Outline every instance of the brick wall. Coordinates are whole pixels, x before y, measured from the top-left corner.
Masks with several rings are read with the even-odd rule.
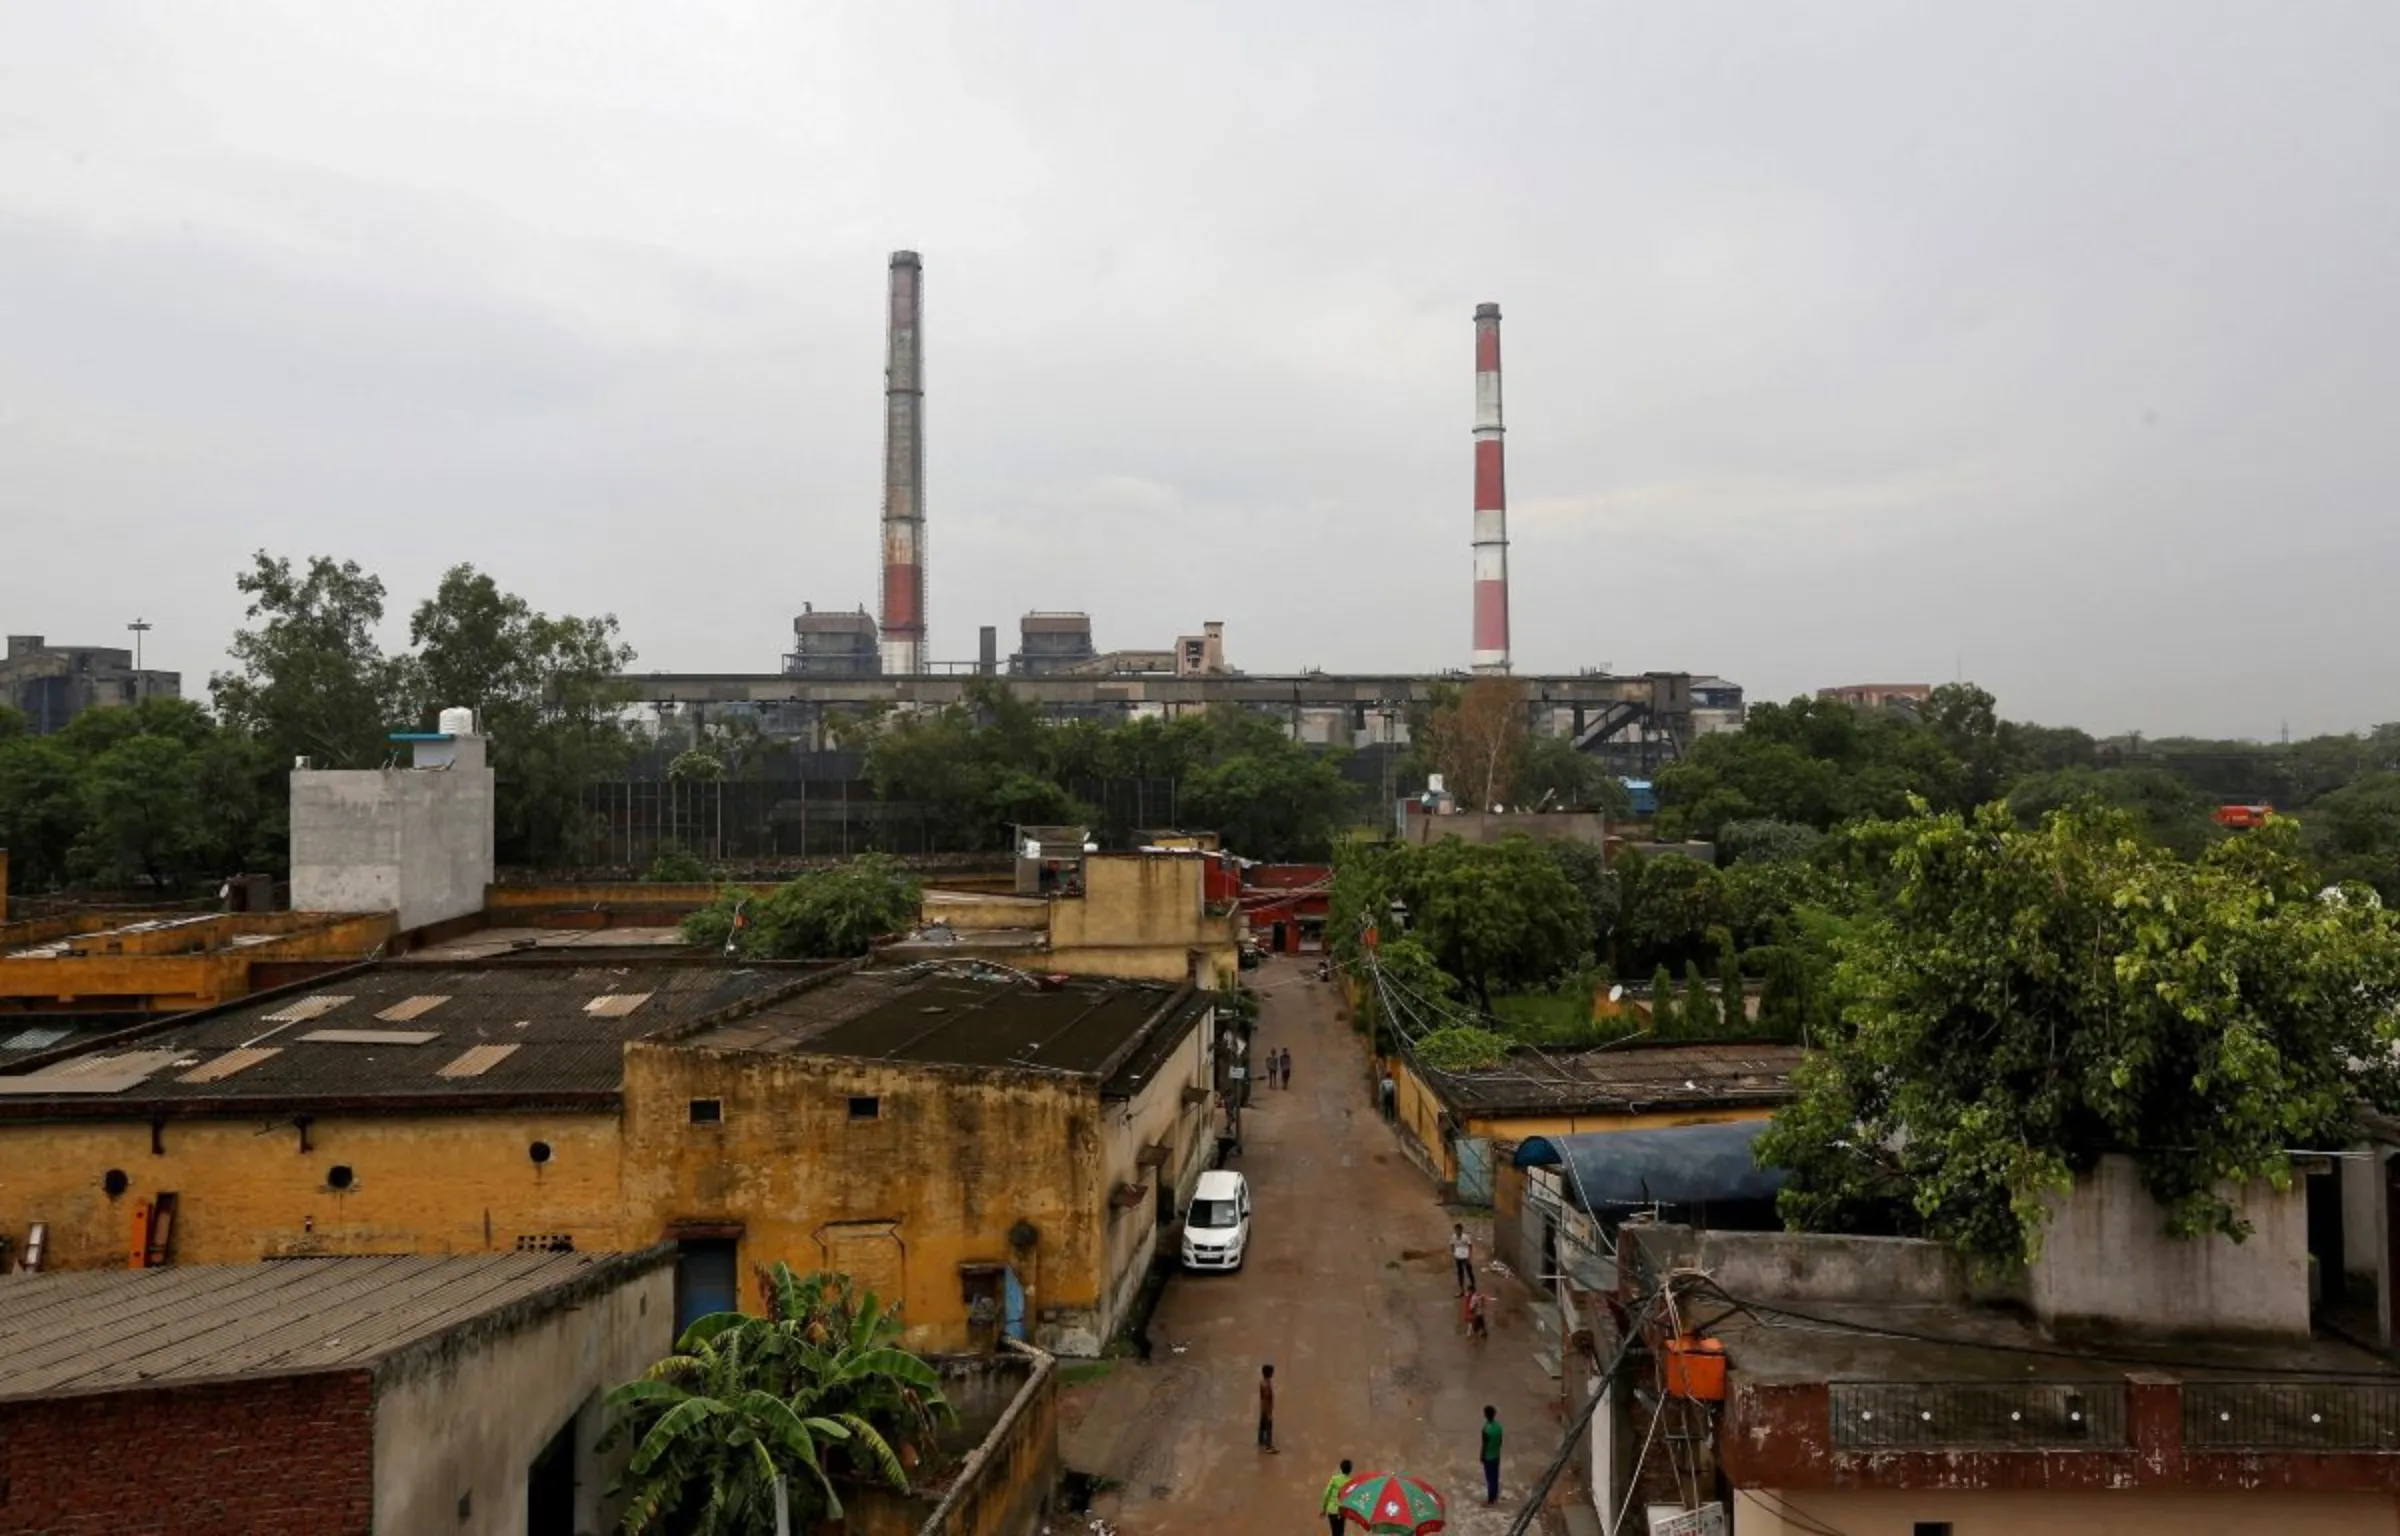
[[[180,1536],[343,1536],[372,1528],[373,1394],[366,1372],[344,1372],[172,1389],[0,1404],[0,1533],[42,1533],[46,1536],[129,1536],[173,1532]]]

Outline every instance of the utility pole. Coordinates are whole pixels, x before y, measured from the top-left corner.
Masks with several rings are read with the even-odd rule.
[[[143,636],[155,626],[143,619],[138,617],[126,626],[135,636],[135,661],[137,702],[146,700],[147,691],[146,678],[143,668]]]

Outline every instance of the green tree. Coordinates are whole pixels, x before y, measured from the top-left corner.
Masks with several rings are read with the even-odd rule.
[[[14,890],[25,891],[50,888],[67,878],[70,855],[84,826],[87,804],[80,786],[80,763],[58,739],[26,735],[0,740],[0,845],[10,850],[9,881]]]
[[[1679,963],[1714,954],[1721,947],[1729,916],[1724,879],[1715,868],[1698,860],[1673,854],[1647,857],[1620,852],[1614,868],[1622,900],[1614,933],[1615,969],[1621,974],[1638,974],[1646,965]]]
[[[2393,1033],[2400,1001],[2400,928],[2357,887],[2323,900],[2287,820],[2184,859],[2144,836],[2133,815],[2079,802],[2026,829],[1998,805],[1968,815],[1923,813],[1885,829],[1895,896],[1836,938],[1841,1014],[1799,1075],[1800,1098],[1777,1117],[1758,1153],[1792,1171],[1784,1213],[1806,1227],[1885,1210],[1979,1258],[2012,1262],[2038,1251],[2047,1198],[2106,1153],[2130,1154],[2178,1233],[2243,1231],[2221,1190],[2257,1179],[2288,1183],[2290,1149],[2346,1145],[2361,1107],[2400,1104]]]
[[[1736,951],[1729,947],[1721,953],[1718,971],[1719,990],[1718,994],[1723,1032],[1730,1038],[1743,1038],[1750,1030],[1742,968]]]
[[[1694,1038],[1707,1039],[1718,1037],[1723,1033],[1723,1019],[1715,999],[1709,990],[1699,960],[1687,960],[1685,971],[1685,987],[1680,1010],[1684,1033]]]
[[[1607,938],[1617,923],[1622,905],[1619,882],[1615,873],[1608,868],[1605,852],[1600,846],[1572,839],[1559,839],[1540,845],[1583,898],[1587,929],[1586,954],[1600,955]]]
[[[1614,820],[1626,819],[1631,813],[1631,794],[1597,757],[1577,750],[1571,740],[1557,735],[1539,735],[1525,741],[1516,775],[1515,793],[1528,810],[1597,811]]]
[[[1720,867],[1728,868],[1743,863],[1774,863],[1798,861],[1807,858],[1823,839],[1823,833],[1809,824],[1765,819],[1727,821],[1718,828],[1716,845]]]
[[[235,584],[249,600],[245,614],[254,626],[237,632],[228,648],[237,669],[212,676],[211,688],[219,713],[228,726],[262,740],[284,765],[303,755],[331,768],[375,767],[390,757],[389,733],[406,715],[408,669],[404,661],[386,656],[374,634],[384,615],[385,585],[354,563],[313,556],[304,571],[261,550]]]
[[[1652,1021],[1651,1028],[1653,1034],[1660,1039],[1682,1038],[1686,1032],[1676,1004],[1673,976],[1668,967],[1662,962],[1653,973],[1649,995]]]
[[[712,903],[684,920],[681,931],[689,943],[730,950],[746,959],[807,959],[853,957],[866,954],[875,939],[914,926],[922,909],[920,884],[894,861],[882,855],[866,854],[829,869],[807,873],[765,892],[734,888],[723,889]]]
[[[103,753],[82,771],[86,822],[74,849],[82,872],[118,883],[142,877],[161,890],[179,886],[206,849],[206,827],[191,750],[170,736],[135,735]]]
[[[614,1416],[602,1447],[629,1441],[634,1449],[616,1490],[629,1498],[621,1529],[630,1533],[674,1531],[699,1536],[738,1536],[777,1528],[779,1504],[795,1530],[842,1514],[835,1474],[904,1489],[907,1478],[893,1436],[928,1438],[936,1424],[953,1418],[930,1365],[896,1346],[900,1328],[871,1292],[853,1302],[847,1277],[798,1276],[779,1263],[768,1277],[769,1316],[715,1313],[687,1327],[674,1353],[608,1396]]]
[[[1474,845],[1448,838],[1411,852],[1400,873],[1400,893],[1408,907],[1412,930],[1488,1013],[1494,988],[1538,987],[1571,968],[1588,949],[1588,910],[1583,897],[1543,848],[1524,838],[1512,838],[1495,845]]]
[[[612,614],[594,618],[543,615],[518,595],[503,592],[490,576],[463,564],[446,571],[435,593],[414,610],[409,632],[417,653],[405,671],[415,717],[428,724],[441,708],[477,709],[498,787],[496,836],[503,860],[538,864],[560,861],[577,851],[584,832],[583,790],[588,781],[620,771],[635,749],[625,712],[633,695],[618,679],[635,659]]]
[[[2400,902],[2400,773],[2376,769],[2314,801],[2301,819],[2307,841],[2329,875],[2371,883],[2388,900]]]
[[[2152,768],[2072,768],[2025,778],[2010,793],[2007,804],[2022,825],[2034,825],[2055,811],[2071,805],[2089,804],[2125,812],[2146,838],[2187,857],[2196,854],[2218,836],[2209,800],[2163,770]]]
[[[1528,748],[1529,734],[1524,684],[1505,677],[1479,677],[1462,687],[1444,687],[1427,717],[1425,737],[1433,768],[1444,775],[1446,788],[1464,806],[1479,810],[1518,803],[1518,773]]]

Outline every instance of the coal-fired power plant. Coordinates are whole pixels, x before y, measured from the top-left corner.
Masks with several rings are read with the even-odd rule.
[[[1510,648],[1503,418],[1499,305],[1486,302],[1475,308],[1476,358],[1476,395],[1474,429],[1473,578],[1472,668],[1477,674],[1507,674],[1510,669]]]
[[[916,251],[899,251],[890,256],[882,551],[881,666],[886,675],[913,675],[925,671],[927,631],[923,489],[924,485],[922,295],[922,267]]]

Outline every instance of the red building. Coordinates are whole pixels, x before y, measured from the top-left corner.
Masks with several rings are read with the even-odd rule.
[[[1244,868],[1240,902],[1249,930],[1260,946],[1274,953],[1315,953],[1324,951],[1332,875],[1331,866],[1307,864],[1257,864]]]

